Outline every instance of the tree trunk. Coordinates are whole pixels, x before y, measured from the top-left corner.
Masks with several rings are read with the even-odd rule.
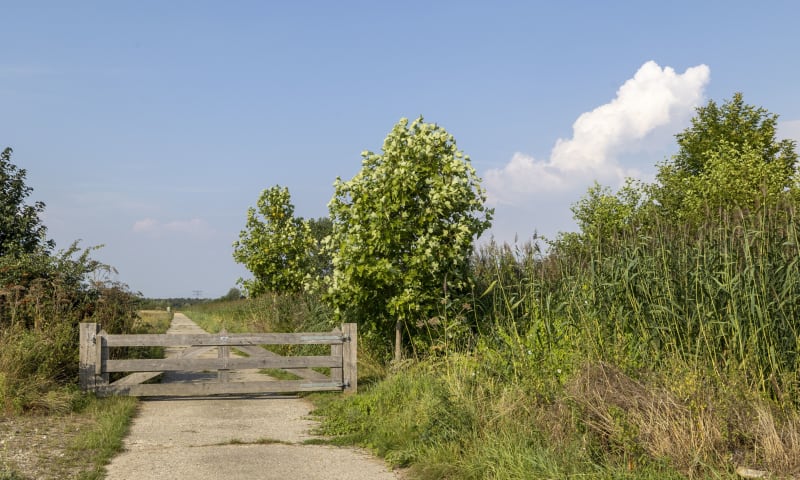
[[[399,363],[402,359],[402,324],[400,320],[397,320],[395,330],[395,343],[394,362]]]

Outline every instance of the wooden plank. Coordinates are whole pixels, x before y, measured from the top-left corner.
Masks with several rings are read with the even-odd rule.
[[[282,370],[308,380],[315,382],[325,382],[332,381],[331,377],[310,369],[308,368],[283,368]],[[280,357],[280,355],[265,349],[259,346],[240,346],[235,348],[253,357],[261,357],[265,356],[272,357]]]
[[[103,365],[102,361],[103,355],[103,338],[102,334],[106,331],[99,331],[95,337],[94,341],[95,355],[95,374],[100,375],[103,371]]]
[[[110,347],[139,346],[216,346],[265,345],[288,344],[296,345],[311,344],[338,344],[342,343],[342,336],[330,333],[268,333],[264,334],[231,334],[227,335],[211,334],[152,334],[106,335],[106,344]]]
[[[229,365],[228,358],[230,355],[230,346],[225,345],[218,347],[218,358],[222,364],[218,371],[218,381],[223,383],[228,382],[229,378]],[[228,337],[227,329],[222,329],[219,333],[220,337]]]
[[[138,372],[132,373],[110,384],[113,386],[117,386],[132,385],[146,382],[147,381],[159,376],[163,372],[157,371],[159,372]],[[208,347],[190,347],[180,352],[177,358],[193,358],[218,348],[214,346]]]
[[[298,381],[241,382],[215,383],[178,383],[105,386],[98,390],[98,394],[103,395],[155,396],[199,396],[229,394],[291,393],[310,391],[342,391],[342,385],[334,382],[310,382],[302,380]]]
[[[188,347],[180,352],[177,358],[194,358],[206,353],[214,350],[218,347],[214,346],[204,346],[202,347]]]
[[[106,343],[107,332],[104,330],[100,330],[95,337],[96,360],[95,369],[96,375],[95,379],[96,385],[101,385],[108,384],[109,378],[108,370],[105,367],[109,357],[109,352]]]
[[[163,372],[135,372],[120,379],[110,384],[112,386],[116,386],[133,385],[145,382],[160,375]]]
[[[184,358],[180,357],[163,359],[141,359],[107,360],[105,364],[105,372],[145,372],[168,371],[193,371],[229,369],[231,370],[253,368],[274,368],[278,369],[291,368],[332,367],[341,366],[341,357],[327,356],[295,356],[287,357],[278,356],[274,357],[213,358]]]
[[[345,392],[350,393],[356,393],[358,384],[357,369],[357,324],[353,323],[345,323],[342,328],[344,337],[350,340],[343,343],[342,348],[343,382],[345,386]]]
[[[343,372],[341,360],[342,356],[342,344],[331,345],[331,356],[337,358],[339,361],[337,365],[333,368],[331,368],[331,380],[338,383],[344,383],[343,376]],[[338,328],[333,331],[334,335],[335,334],[342,336],[342,332]]]
[[[95,337],[99,329],[97,323],[80,323],[79,330],[79,378],[80,386],[84,391],[93,389],[95,385],[96,365],[96,351],[94,345]]]

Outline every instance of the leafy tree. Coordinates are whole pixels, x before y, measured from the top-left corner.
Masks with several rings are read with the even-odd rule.
[[[242,298],[242,294],[241,290],[235,287],[232,287],[225,295],[221,297],[221,300],[229,301],[238,300]]]
[[[761,205],[775,205],[790,183],[786,178],[785,165],[779,161],[764,162],[760,150],[746,143],[738,146],[726,140],[721,140],[715,148],[707,153],[705,166],[697,175],[678,176],[674,184],[683,192],[679,217],[688,220],[703,219],[708,213],[712,214],[735,207],[748,211],[754,211]],[[667,178],[667,174],[674,174],[674,171],[662,170],[662,178]]]
[[[331,254],[324,247],[325,239],[331,235],[333,227],[332,220],[328,217],[320,217],[320,218],[306,220],[315,244],[310,252],[310,260],[313,278],[320,278],[329,276],[333,270]]]
[[[425,123],[421,117],[410,123],[402,118],[385,139],[382,153],[362,152],[362,170],[348,182],[336,179],[334,196],[329,205],[333,229],[327,246],[332,252],[333,270],[327,296],[339,313],[352,316],[368,330],[385,334],[401,326],[412,329],[416,321],[430,319],[442,297],[467,288],[469,259],[473,249],[473,240],[490,226],[492,211],[484,206],[485,194],[467,156],[457,149],[455,139],[439,125]]]
[[[676,136],[679,147],[678,153],[660,166],[657,176],[658,184],[653,186],[650,192],[654,200],[658,202],[668,217],[681,220],[698,220],[703,213],[724,207],[752,208],[760,203],[774,200],[779,192],[791,186],[797,162],[796,143],[791,140],[777,140],[775,133],[778,117],[763,108],[745,104],[741,93],[737,93],[720,107],[712,100],[705,106],[699,107],[690,127]]]
[[[11,254],[30,253],[36,250],[40,245],[49,249],[54,246],[53,242],[45,240],[46,228],[40,221],[39,214],[44,211],[45,206],[43,202],[36,202],[32,205],[26,205],[25,200],[33,189],[25,184],[26,170],[19,168],[11,162],[12,148],[6,148],[0,155],[0,257]]]
[[[311,261],[309,253],[313,248],[314,242],[309,225],[300,218],[295,217],[288,188],[277,185],[263,191],[258,199],[256,208],[248,208],[246,227],[241,231],[239,240],[234,243],[234,259],[247,267],[255,278],[239,281],[251,297],[267,292],[294,292],[302,290],[305,277],[311,272]]]
[[[641,208],[643,200],[642,185],[632,179],[628,179],[625,185],[616,194],[612,193],[610,188],[602,186],[596,182],[588,189],[586,194],[575,204],[571,208],[574,217],[581,231],[587,240],[600,244],[606,242],[618,232],[634,222]]]

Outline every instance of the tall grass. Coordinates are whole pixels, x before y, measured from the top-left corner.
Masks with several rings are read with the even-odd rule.
[[[224,328],[230,332],[283,332],[306,331],[328,331],[334,327],[333,316],[330,310],[320,302],[316,295],[295,293],[278,294],[274,293],[267,293],[255,298],[194,304],[185,309],[185,313],[207,331],[217,332]]]
[[[793,207],[784,207],[750,214],[741,211],[719,216],[699,228],[684,228],[662,223],[617,232],[609,238],[556,243],[554,253],[544,257],[531,245],[513,249],[509,246],[487,245],[477,253],[475,264],[480,284],[490,285],[481,305],[490,325],[522,325],[534,334],[539,351],[558,346],[565,336],[581,342],[586,353],[631,368],[647,368],[677,356],[686,363],[707,366],[716,374],[740,376],[761,392],[785,401],[798,401],[798,317],[800,313],[800,262],[798,258],[798,228]]]

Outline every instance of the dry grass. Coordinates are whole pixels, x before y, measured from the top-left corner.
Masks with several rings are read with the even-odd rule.
[[[601,362],[586,365],[566,387],[568,397],[582,410],[581,420],[588,430],[599,438],[609,451],[616,452],[633,465],[638,457],[643,456],[669,461],[674,467],[691,477],[707,473],[707,467],[751,468],[765,471],[776,478],[795,478],[800,472],[800,418],[795,412],[785,413],[770,408],[762,401],[726,401],[716,398],[717,403],[694,408],[664,387],[656,387],[654,382],[638,381],[611,365]]]

